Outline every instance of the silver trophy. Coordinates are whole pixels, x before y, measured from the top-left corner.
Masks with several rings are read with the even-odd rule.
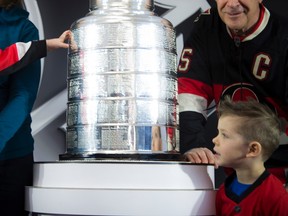
[[[60,159],[114,158],[159,159],[169,159],[168,155],[172,156],[171,151],[175,150],[176,142],[177,85],[176,74],[176,35],[172,24],[167,20],[153,14],[154,6],[153,0],[90,0],[90,12],[84,17],[71,24],[72,37],[68,54],[68,72],[67,83],[68,88],[66,154],[60,155]]]

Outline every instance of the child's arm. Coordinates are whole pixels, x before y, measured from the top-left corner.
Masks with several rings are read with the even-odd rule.
[[[28,42],[27,43],[19,42],[11,45],[3,50],[0,50],[0,75],[8,75],[13,73],[21,69],[36,60],[46,56],[47,55],[47,51],[51,51],[60,48],[68,48],[69,45],[65,42],[70,36],[70,31],[65,31],[59,38],[44,40]]]
[[[65,42],[66,40],[71,39],[71,33],[68,29],[67,31],[63,32],[61,36],[59,38],[55,38],[46,40],[47,47],[47,51],[52,51],[56,49],[63,48],[67,49],[70,46],[66,43]]]

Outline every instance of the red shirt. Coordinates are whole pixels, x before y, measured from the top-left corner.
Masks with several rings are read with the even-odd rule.
[[[216,195],[216,215],[223,216],[234,216],[232,215],[241,216],[284,216],[288,215],[288,194],[285,189],[283,185],[275,176],[271,174],[267,171],[265,171],[244,193],[239,196],[232,192],[229,187],[232,181],[235,177],[235,172],[226,179],[225,183],[220,186],[219,190]]]

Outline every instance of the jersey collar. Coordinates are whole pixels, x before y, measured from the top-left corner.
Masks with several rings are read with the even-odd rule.
[[[257,36],[264,30],[268,23],[270,17],[270,13],[268,9],[262,4],[260,4],[260,17],[257,22],[247,35],[241,37],[237,36],[240,40],[242,42],[248,41],[253,39]],[[227,25],[226,28],[228,32],[231,37],[232,38],[236,37],[235,36],[229,29]]]

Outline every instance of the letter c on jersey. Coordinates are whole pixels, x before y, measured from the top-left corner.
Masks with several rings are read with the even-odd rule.
[[[255,59],[253,69],[253,74],[257,79],[262,80],[266,79],[269,73],[269,69],[271,64],[271,58],[268,54],[262,53],[260,54],[258,54]]]

